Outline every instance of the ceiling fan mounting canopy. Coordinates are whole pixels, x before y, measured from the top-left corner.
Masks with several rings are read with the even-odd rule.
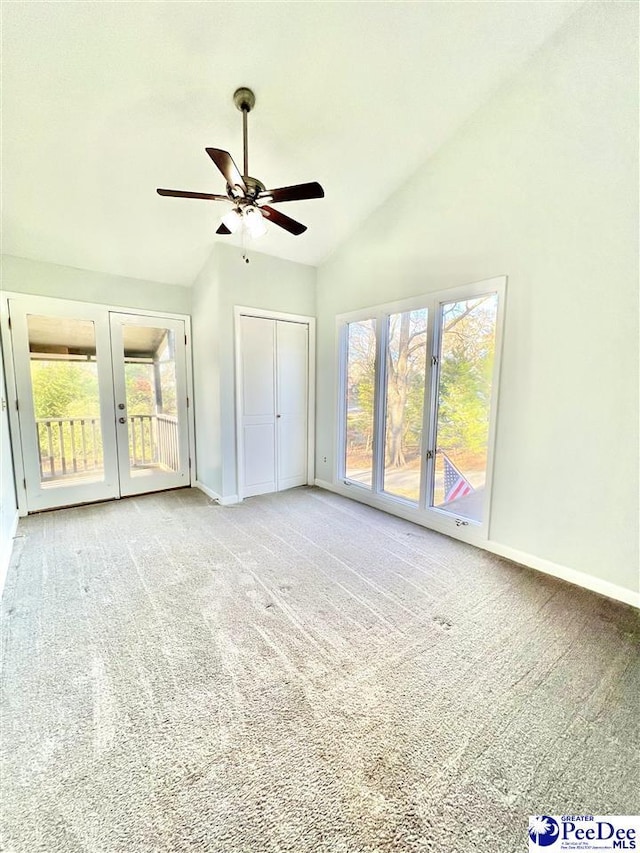
[[[246,87],[239,87],[234,93],[233,100],[238,110],[245,112],[250,112],[255,105],[256,100],[254,92],[250,89]]]
[[[234,211],[246,221],[255,220],[256,216],[265,218],[294,235],[298,235],[307,230],[305,226],[270,206],[267,202],[276,203],[325,197],[320,183],[314,182],[267,190],[264,183],[248,174],[248,114],[255,106],[256,98],[252,90],[246,87],[240,87],[234,92],[233,99],[234,103],[243,116],[243,175],[239,170],[229,152],[220,149],[207,147],[205,150],[226,180],[226,195],[157,188],[157,193],[162,196],[193,198],[216,201],[230,201],[234,206]],[[232,233],[223,221],[217,229],[216,234],[225,235]],[[254,227],[250,233],[258,233]]]

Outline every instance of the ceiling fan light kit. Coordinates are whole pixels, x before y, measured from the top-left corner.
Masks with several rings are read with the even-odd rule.
[[[206,151],[225,179],[227,195],[157,188],[157,193],[162,196],[232,202],[233,208],[224,215],[216,232],[220,235],[230,235],[242,226],[252,239],[262,236],[267,230],[265,219],[296,236],[305,232],[307,227],[270,206],[267,202],[278,203],[324,197],[324,190],[319,183],[313,182],[268,190],[262,182],[248,174],[248,114],[254,108],[256,100],[253,91],[245,87],[240,87],[234,92],[233,101],[243,117],[243,174],[241,174],[229,152],[214,148],[205,148]]]

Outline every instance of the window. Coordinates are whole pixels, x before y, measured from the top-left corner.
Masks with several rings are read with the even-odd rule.
[[[436,425],[435,434],[436,451],[432,498],[432,505],[463,516],[478,522],[482,521],[482,498],[486,484],[489,433],[498,297],[496,292],[473,299],[443,303],[440,307],[440,335]]]
[[[347,324],[347,329],[346,428],[346,447],[345,476],[353,481],[372,488],[373,470],[374,404],[376,345],[376,321],[370,319]]]
[[[468,287],[377,308],[340,318],[342,358],[340,439],[341,453],[339,476],[347,484],[370,492],[377,502],[403,505],[446,525],[452,523],[486,531],[492,448],[492,418],[497,390],[497,359],[504,279],[495,279]]]
[[[420,495],[420,478],[426,368],[427,338],[427,309],[416,310],[390,314],[387,318],[385,381],[385,448],[383,488],[386,493],[407,499],[417,503]]]

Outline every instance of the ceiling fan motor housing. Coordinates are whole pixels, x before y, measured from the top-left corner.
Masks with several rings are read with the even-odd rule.
[[[243,201],[241,200],[246,198],[246,203],[252,204],[260,193],[265,191],[265,185],[259,180],[249,176],[244,176],[244,182],[247,188],[246,195],[238,191],[238,188],[227,185],[227,190],[229,197],[233,200]]]

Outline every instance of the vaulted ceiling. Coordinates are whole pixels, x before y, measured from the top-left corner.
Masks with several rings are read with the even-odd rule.
[[[205,145],[227,149],[242,164],[241,116],[232,103],[232,93],[240,85],[252,86],[258,99],[250,118],[250,173],[271,187],[316,180],[324,184],[326,199],[280,205],[281,210],[310,226],[305,234],[296,238],[272,226],[254,247],[269,254],[315,265],[321,263],[352,231],[451,136],[576,10],[575,2],[499,2],[328,3],[320,2],[3,3],[3,252],[103,272],[190,285],[216,240],[239,241],[214,235],[225,204],[158,197],[157,186],[224,193],[223,180],[205,153]]]

